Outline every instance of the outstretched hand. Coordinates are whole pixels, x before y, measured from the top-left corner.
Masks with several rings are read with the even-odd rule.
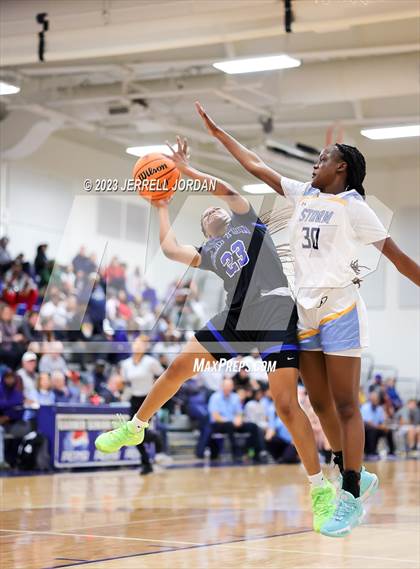
[[[189,159],[190,155],[188,145],[188,143],[186,139],[181,140],[180,136],[176,136],[177,144],[177,149],[171,146],[167,140],[166,143],[171,153],[169,156],[179,170],[182,171],[189,166]]]
[[[215,122],[210,117],[207,113],[204,108],[199,101],[196,101],[195,104],[196,109],[198,113],[202,119],[207,129],[212,136],[216,136],[216,135],[219,130],[219,128]]]

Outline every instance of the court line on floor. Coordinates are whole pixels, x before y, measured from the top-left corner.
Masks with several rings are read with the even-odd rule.
[[[158,550],[150,552],[144,552],[140,553],[94,560],[90,560],[79,565],[91,564],[130,558],[164,553],[168,553],[196,549],[205,547],[222,546],[226,544],[228,545],[248,541],[253,541],[263,539],[268,539],[276,537],[282,537],[312,532],[312,529],[304,529],[292,532],[288,532],[264,536],[246,537],[224,542],[205,543],[195,544],[187,547],[175,548],[169,548],[165,550]],[[69,564],[65,565],[57,565],[48,567],[44,569],[59,569],[67,567],[77,566],[79,564]],[[148,540],[151,541],[159,541],[157,540]],[[138,537],[133,539],[139,539]]]
[[[264,547],[260,550],[265,551],[281,552],[298,554],[305,555],[313,555],[316,553],[321,556],[334,557],[343,557],[353,559],[360,559],[380,561],[390,561],[408,563],[412,563],[417,564],[419,560],[407,560],[399,558],[394,558],[378,556],[371,556],[354,554],[332,553],[321,551],[323,552],[314,552],[291,549],[281,547],[277,548]]]
[[[61,561],[74,561],[79,563],[89,561],[84,559],[64,558],[62,557],[57,557],[56,560]]]
[[[220,546],[232,549],[239,549],[233,546],[237,543],[241,543],[260,540],[271,539],[275,537],[283,537],[312,532],[311,528],[302,530],[265,536],[248,537],[224,542],[202,543],[190,542],[174,540],[160,540],[145,538],[128,537],[118,536],[102,536],[87,534],[70,534],[62,532],[14,530],[15,533],[72,537],[80,537],[129,541],[137,541],[170,544],[185,545],[188,547],[168,547],[167,549],[115,557],[84,561],[78,564],[89,564],[147,555],[163,553],[189,550],[198,548]],[[321,556],[355,559],[396,562],[401,562],[407,564],[417,564],[418,560],[412,560],[397,558],[379,556],[351,555],[340,553],[332,553],[322,552]],[[291,553],[303,555],[313,555],[314,552],[285,548],[277,548],[263,547],[262,550],[267,551]],[[75,564],[72,564],[50,567],[49,569],[54,569],[60,567],[70,567]]]
[[[201,545],[196,542],[192,542],[172,540],[167,540],[132,537],[105,535],[98,535],[87,533],[85,534],[60,532],[37,530],[0,530],[1,531],[7,531],[12,533],[25,535],[29,534],[32,535],[70,537],[78,537],[116,540],[131,541],[153,542],[162,543],[186,545],[190,545],[194,546]]]

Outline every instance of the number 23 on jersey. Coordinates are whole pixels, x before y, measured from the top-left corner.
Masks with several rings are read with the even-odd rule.
[[[227,275],[231,278],[244,266],[248,264],[249,258],[244,244],[242,240],[237,240],[230,246],[230,250],[226,251],[221,255],[220,260],[221,264],[225,268]]]

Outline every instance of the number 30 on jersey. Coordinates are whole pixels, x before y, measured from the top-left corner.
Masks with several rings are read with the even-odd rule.
[[[318,250],[318,246],[320,229],[319,227],[311,227],[304,226],[302,229],[304,234],[303,237],[304,240],[301,247],[306,249],[310,248]]]

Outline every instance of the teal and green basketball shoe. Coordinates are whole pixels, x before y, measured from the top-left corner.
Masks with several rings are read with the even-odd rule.
[[[364,511],[361,498],[356,498],[351,494],[343,490],[341,492],[332,517],[323,524],[320,530],[320,534],[331,537],[343,537],[349,534],[353,528],[360,524],[364,516]]]

